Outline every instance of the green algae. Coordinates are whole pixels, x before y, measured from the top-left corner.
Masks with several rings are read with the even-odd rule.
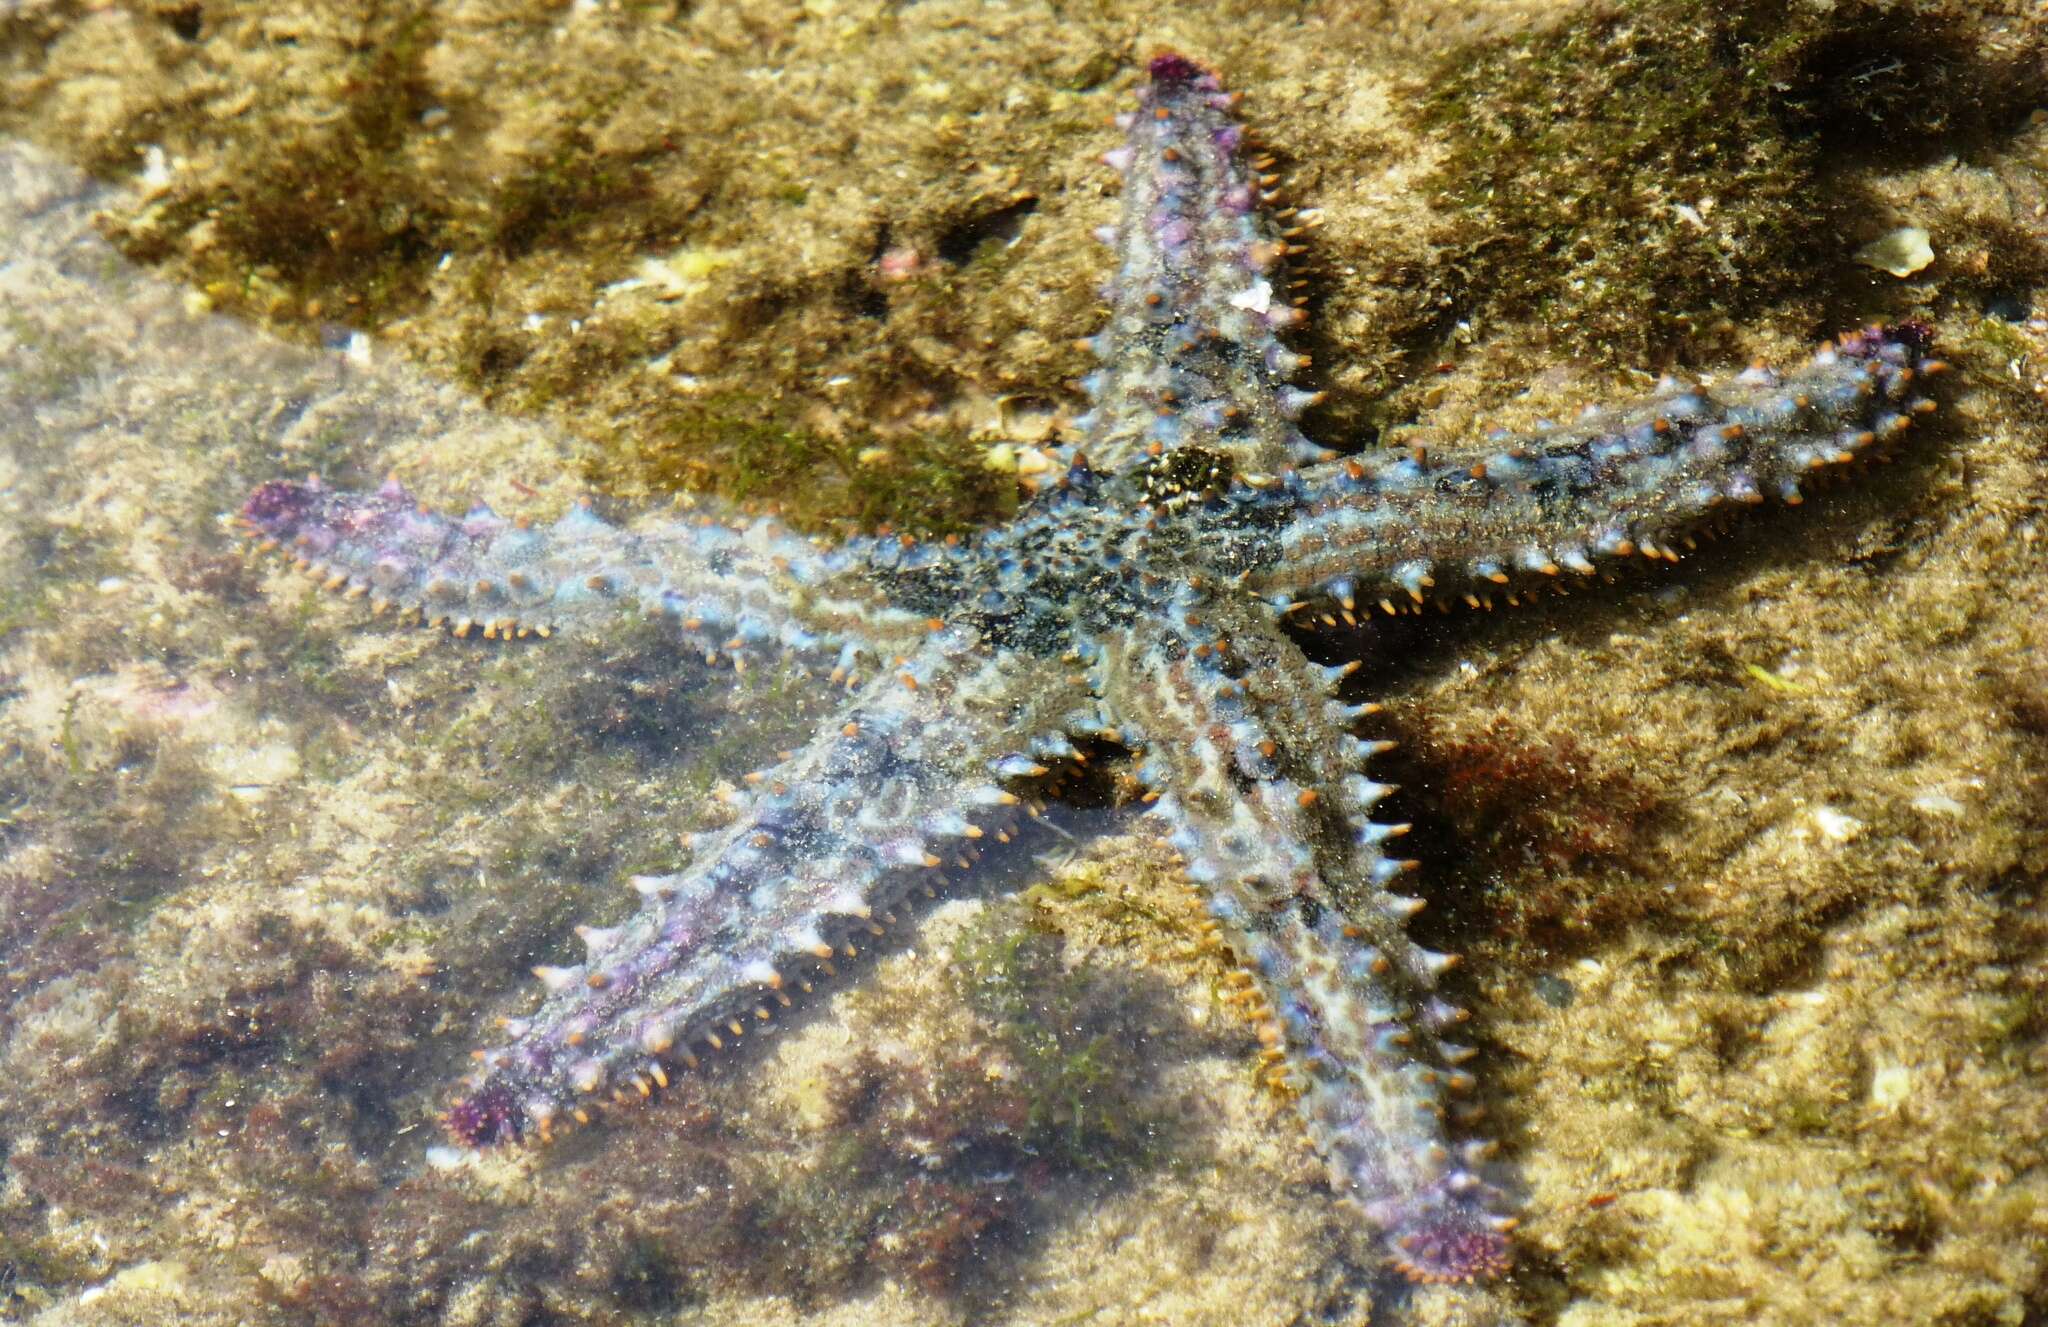
[[[941,346],[981,353],[1011,338],[981,333],[990,288],[1017,286],[1006,244],[987,244],[892,293],[878,285],[865,244],[893,224],[832,217],[835,271],[778,272],[777,250],[813,251],[821,182],[843,195],[852,176],[817,169],[836,146],[725,77],[656,63],[685,32],[714,36],[706,18],[632,8],[573,29],[581,47],[620,57],[565,65],[556,43],[566,31],[538,14],[463,15],[367,1],[280,21],[260,5],[208,5],[197,37],[85,15],[10,31],[14,67],[0,119],[69,145],[103,171],[128,177],[155,151],[177,164],[142,207],[106,218],[130,255],[177,268],[215,300],[309,339],[338,323],[411,341],[495,401],[577,418],[594,434],[627,436],[619,455],[595,457],[588,473],[606,492],[755,491],[773,483],[792,518],[808,526],[881,523],[951,532],[1004,510],[975,449],[948,442],[958,425],[888,431],[893,464],[854,469],[845,460],[871,447],[861,428],[805,426],[749,411],[778,441],[810,445],[816,475],[799,469],[792,448],[725,447],[729,412],[654,408],[628,397],[651,363],[685,343],[716,348],[717,361],[692,348],[688,367],[720,397],[778,401],[836,375],[858,388],[846,419],[901,419],[906,409],[873,409],[885,380],[946,380]],[[718,286],[722,307],[603,308],[588,317],[599,291],[645,257],[692,231],[741,248],[747,265]],[[930,254],[1015,201],[976,190],[897,233]],[[116,67],[137,75],[119,103],[65,103],[66,77]],[[450,83],[446,54],[488,45],[494,82],[470,89]],[[525,319],[537,309],[579,319],[584,333],[538,353]],[[933,168],[943,177],[988,127],[958,119]],[[791,212],[791,221],[749,236],[751,199]],[[522,81],[563,92],[543,117],[517,101]],[[236,74],[236,61],[291,71],[288,78]],[[811,346],[800,359],[774,343],[795,333]],[[687,473],[667,455],[678,442],[689,452]],[[900,99],[916,86],[878,73]],[[472,144],[487,129],[495,134],[482,161]],[[871,354],[876,332],[892,353]]]
[[[17,749],[0,779],[0,803],[13,808],[7,838],[63,843],[57,857],[62,869],[25,921],[39,923],[41,939],[61,941],[77,933],[130,932],[145,921],[159,900],[176,888],[214,836],[240,837],[233,813],[217,804],[218,791],[197,753],[175,735],[128,727],[83,694],[73,692],[62,704],[54,740],[43,750]]]
[[[1009,909],[993,909],[979,926],[964,930],[954,944],[948,967],[960,1003],[991,1023],[998,1042],[1018,1068],[1027,1104],[1025,1122],[1033,1151],[1071,1169],[1126,1172],[1157,1157],[1169,1119],[1138,1095],[1139,1084],[1118,1051],[1123,1043],[1106,1020],[1101,982],[1086,971],[1067,970],[1051,937],[1021,925]]]
[[[695,400],[652,418],[641,435],[594,454],[584,467],[592,486],[613,493],[713,492],[744,505],[768,501],[800,525],[815,524],[827,511],[844,525],[866,530],[889,524],[933,536],[970,530],[1015,508],[1014,489],[983,465],[962,463],[974,451],[963,440],[947,437],[887,439],[867,431],[828,436],[798,427],[789,408],[735,394]]]
[[[1970,336],[1992,354],[2014,362],[2024,358],[2029,350],[2029,343],[2004,320],[1993,318],[1981,319],[1971,331]]]
[[[479,1021],[516,1002],[517,970],[628,900],[613,873],[673,864],[698,791],[765,745],[701,726],[692,698],[641,689],[675,661],[632,644],[592,653],[563,640],[524,653],[392,634],[291,598],[265,608],[248,573],[196,576],[144,612],[85,593],[107,574],[154,584],[115,518],[61,487],[81,543],[62,598],[40,599],[39,574],[8,578],[31,613],[4,642],[24,699],[6,703],[7,753],[35,752],[8,790],[10,846],[64,842],[79,880],[104,835],[178,833],[145,800],[190,808],[177,783],[122,785],[147,746],[99,739],[130,719],[78,700],[67,728],[86,785],[74,801],[51,795],[73,764],[30,708],[142,650],[204,675],[246,670],[245,709],[181,742],[243,741],[264,714],[305,754],[266,812],[192,816],[189,846],[159,860],[186,888],[111,927],[55,927],[45,941],[121,931],[102,984],[148,1016],[96,1040],[53,986],[10,1008],[9,1175],[0,1228],[46,1299],[181,1256],[199,1269],[175,1302],[108,1285],[106,1321],[650,1321],[688,1307],[738,1320],[945,1318],[953,1268],[1021,1297],[1071,1279],[1076,1300],[972,1303],[981,1320],[1285,1321],[1304,1313],[1286,1282],[1333,1247],[1323,1238],[1230,1243],[1328,1199],[1284,1161],[1205,1156],[1285,1132],[1284,1121],[1221,1119],[1232,1095],[1198,1097],[1199,1126],[1163,1148],[1222,1178],[1190,1202],[1139,1158],[1115,1163],[1149,1198],[1055,1189],[1042,1243],[971,1234],[958,1191],[934,1192],[883,1222],[917,1170],[888,1104],[944,1121],[971,1103],[1036,1112],[1058,1147],[1100,1126],[1103,1047],[1045,1022],[1075,977],[1043,937],[980,968],[1010,993],[970,1021],[951,982],[890,975],[860,1040],[992,1018],[985,1045],[1043,1050],[1013,1092],[975,1097],[976,1063],[873,1071],[881,1108],[807,1134],[764,1123],[755,1064],[738,1064],[700,1127],[687,1097],[479,1178],[380,1175],[419,1140]],[[2008,1321],[2039,1306],[2040,936],[2028,913],[2042,877],[2038,655],[2038,558],[2020,533],[2040,512],[2039,447],[2024,386],[1973,395],[1916,475],[1787,525],[1764,556],[1461,637],[1392,686],[1452,751],[1511,745],[1579,754],[1470,800],[1428,860],[1429,893],[1459,882],[1467,830],[1507,916],[1499,935],[1455,935],[1484,1045],[1482,1089],[1532,1187],[1525,1293],[1580,1323],[1693,1320],[1740,1302],[1764,1322]],[[1014,340],[1018,326],[1082,333],[1100,254],[1051,252],[1107,214],[1047,187],[1015,250],[979,245],[955,280],[881,296],[938,349],[872,354],[862,243],[765,285],[799,233],[772,220],[733,280],[751,321],[717,325],[739,369],[708,368],[717,407],[823,466],[811,522],[972,520],[852,486],[830,439],[778,405],[850,371],[853,419],[907,372],[934,398],[988,384],[1057,394],[1074,357]],[[727,466],[715,423],[668,453],[675,472],[635,476],[616,463],[651,412],[616,407],[667,343],[635,311],[616,339],[570,355],[518,327],[538,292],[566,306],[621,270],[619,246],[594,240],[588,270],[553,276],[583,242],[566,230],[516,263],[459,252],[450,271],[504,282],[483,320],[516,355],[477,383],[501,398],[599,425],[598,487],[710,487],[775,501],[772,454]],[[176,540],[213,540],[205,519],[281,464],[261,434],[175,425],[146,456],[83,448],[63,465],[182,512]],[[1259,33],[1206,49],[1238,83],[1300,77],[1253,108],[1307,156],[1326,147],[1333,85],[1356,79],[1385,36],[1338,27],[1316,59]],[[1173,910],[1100,882],[1150,869],[1132,851],[1032,896],[1067,898],[1172,980]],[[284,466],[335,473],[391,451],[452,478],[500,466],[539,481],[529,454],[329,429]],[[1079,161],[1129,59],[1103,55],[1082,17],[1048,76],[1104,88],[1016,153],[1037,179],[1052,141]],[[930,160],[956,170],[1039,116],[1035,36],[1011,37],[989,86],[1024,90],[1013,114],[964,119]],[[850,207],[833,193],[874,158],[814,172],[806,228],[848,213],[972,217],[979,192],[948,183]],[[1660,814],[1575,856],[1562,836],[1618,773]],[[1969,384],[2002,383],[2038,340],[1988,321],[1958,356]],[[1873,1044],[1897,1059],[1911,1089],[1887,1113],[1799,1090],[1807,1071],[1867,1095]],[[271,277],[223,267],[251,303],[303,320],[286,264]],[[1559,931],[1578,999],[1557,1011],[1528,991]],[[1246,1277],[1176,1302],[1136,1264]],[[1746,661],[1815,687],[1799,704],[1732,683]],[[1809,806],[1843,804],[1868,826],[1845,844],[1814,838]],[[1855,527],[1901,502],[1882,558],[1856,558]],[[1423,751],[1410,786],[1418,803],[1467,762]],[[752,19],[766,42],[818,42],[830,22]],[[595,677],[624,656],[628,713],[607,719]],[[1239,1221],[1161,1228],[1159,1209],[1208,1203]],[[417,297],[362,272],[372,318]],[[1123,1145],[1101,1138],[1067,1155],[1086,1179]],[[452,339],[419,323],[395,333],[432,361]],[[1807,304],[1795,297],[1763,334],[1801,337]],[[1872,85],[1915,117],[1942,105],[1876,79]],[[218,1226],[166,1230],[166,1194]],[[614,723],[595,754],[547,736]],[[277,143],[248,129],[227,177]],[[324,320],[357,308],[338,285],[315,293]],[[253,1119],[228,1106],[251,1081],[271,1088]],[[859,103],[803,83],[805,112]],[[899,114],[912,138],[938,123],[909,100]],[[896,19],[889,42],[947,41]],[[657,749],[671,724],[703,758]],[[1932,863],[1957,883],[1953,894],[1920,888]],[[164,121],[137,124],[118,171]],[[1248,1052],[1231,1041],[1218,1054],[1241,1079]],[[731,191],[788,189],[787,169]],[[1963,810],[1905,811],[1933,791]],[[1812,994],[1834,1019],[1795,1023]],[[444,26],[440,55],[477,40]]]
[[[257,170],[224,189],[173,193],[134,222],[114,227],[130,258],[161,262],[198,227],[206,227],[193,282],[223,304],[261,316],[319,315],[330,308],[373,327],[418,305],[429,266],[438,257],[451,217],[444,201],[422,193],[408,158],[420,116],[434,100],[420,64],[439,36],[430,12],[414,5],[361,0],[335,10],[331,66],[322,71],[341,113],[282,131]],[[95,145],[99,169],[126,173],[138,166],[145,144],[142,134],[162,134],[174,125],[147,117]]]
[[[89,340],[54,334],[14,310],[0,310],[0,325],[11,339],[21,343],[31,354],[26,357],[31,367],[25,375],[17,378],[18,390],[33,398],[44,398],[65,392],[92,369],[94,361],[94,352]]]
[[[2016,123],[2043,96],[2042,76],[2020,49],[1994,53],[1975,44],[1972,10],[1958,5],[1756,3],[1701,9],[1682,0],[1624,0],[1593,6],[1572,21],[1455,51],[1441,61],[1420,104],[1421,123],[1449,144],[1431,185],[1454,220],[1444,236],[1444,317],[1534,317],[1557,329],[1573,347],[1624,362],[1658,362],[1767,312],[1812,324],[1861,313],[1826,303],[1815,275],[1842,269],[1846,240],[1878,206],[1839,169],[1843,155],[1867,154],[1893,161]],[[2042,272],[2040,239],[2006,230],[1999,271],[1981,273],[1990,287]]]

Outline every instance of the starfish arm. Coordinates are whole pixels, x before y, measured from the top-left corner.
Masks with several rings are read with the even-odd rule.
[[[850,572],[845,555],[795,535],[774,521],[665,520],[633,531],[610,525],[581,505],[546,527],[505,519],[482,505],[457,518],[427,511],[394,479],[370,494],[330,489],[316,479],[303,483],[272,481],[255,490],[240,514],[248,533],[299,562],[332,589],[452,627],[459,636],[479,627],[486,636],[610,628],[625,610],[666,617],[706,658],[838,650],[842,669],[912,649],[928,630],[925,617],[885,605]]]
[[[1388,857],[1381,846],[1406,828],[1372,822],[1371,807],[1387,790],[1361,773],[1368,747],[1344,733],[1355,711],[1327,697],[1331,671],[1310,664],[1253,600],[1201,597],[1184,589],[1157,617],[1104,644],[1098,684],[1109,712],[1144,749],[1141,777],[1163,794],[1157,805],[1224,938],[1243,961],[1249,980],[1241,991],[1281,1086],[1290,1093],[1339,1193],[1354,1202],[1382,1233],[1393,1263],[1419,1281],[1465,1281],[1496,1275],[1508,1266],[1507,1219],[1493,1210],[1500,1197],[1475,1171],[1485,1146],[1453,1147],[1445,1130],[1446,1095],[1468,1089],[1471,1077],[1455,1066],[1471,1052],[1433,1036],[1465,1015],[1433,992],[1437,977],[1453,960],[1408,940],[1401,924],[1422,905],[1388,888],[1413,864]]]
[[[1212,74],[1177,55],[1153,60],[1135,112],[1119,116],[1128,138],[1104,158],[1123,178],[1121,222],[1104,236],[1117,252],[1118,268],[1107,291],[1111,314],[1102,330],[1087,342],[1102,364],[1083,381],[1094,408],[1078,421],[1088,455],[1103,472],[1123,471],[1154,448],[1196,447],[1231,456],[1242,470],[1269,473],[1329,454],[1302,435],[1294,421],[1318,396],[1288,383],[1307,358],[1286,349],[1274,334],[1303,320],[1283,291],[1282,258],[1292,250],[1286,235],[1262,209],[1266,184],[1246,159],[1245,130],[1231,113],[1237,101]]]
[[[984,837],[1006,840],[1019,812],[1019,798],[1002,784],[1046,773],[1032,752],[1066,748],[1067,728],[1097,712],[1084,678],[1051,677],[1018,655],[991,658],[975,632],[953,627],[932,635],[921,650],[865,684],[810,746],[762,777],[757,799],[680,874],[635,878],[642,905],[623,923],[602,929],[578,928],[589,953],[582,965],[536,969],[548,991],[534,1014],[507,1021],[508,1041],[476,1054],[480,1067],[445,1118],[456,1139],[474,1146],[552,1133],[608,1095],[637,1100],[676,1069],[744,1034],[883,928],[907,896],[932,892],[948,869],[970,869]]]
[[[1721,513],[1774,498],[1797,504],[1807,476],[1871,456],[1937,406],[1922,390],[1947,366],[1929,355],[1926,328],[1910,325],[1851,334],[1784,376],[1757,366],[1718,387],[1667,382],[1646,401],[1532,435],[1494,439],[1483,453],[1436,461],[1419,454],[1353,459],[1303,472],[1297,514],[1283,532],[1279,556],[1250,582],[1278,605],[1332,599],[1341,614],[1377,602],[1390,612],[1403,604],[1463,600],[1475,606],[1515,582],[1595,574],[1601,561],[1638,554],[1676,559],[1672,546]]]

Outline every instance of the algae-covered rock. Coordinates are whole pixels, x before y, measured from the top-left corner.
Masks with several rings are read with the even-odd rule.
[[[51,1323],[1172,1323],[1475,1321],[1469,1297],[1389,1285],[1269,1086],[1184,880],[1113,768],[961,897],[908,920],[880,955],[728,1062],[545,1150],[447,1154],[435,1118],[471,1047],[524,999],[525,974],[630,907],[624,876],[677,869],[740,778],[804,736],[828,699],[796,673],[713,674],[645,623],[587,641],[458,643],[376,623],[239,549],[222,519],[258,481],[309,472],[551,519],[581,495],[659,502],[684,489],[782,507],[807,526],[966,529],[1011,509],[1026,453],[1072,419],[1114,203],[1098,155],[1146,55],[1169,43],[1219,66],[1306,215],[1307,342],[1334,395],[1308,422],[1327,441],[1433,443],[1571,413],[1677,363],[1723,371],[1864,320],[1927,319],[1958,374],[1949,420],[1899,458],[1662,570],[1495,619],[1405,621],[1361,640],[1425,895],[1418,940],[1463,953],[1481,1103],[1523,1196],[1519,1266],[1484,1310],[1562,1324],[2024,1323],[2047,1313],[2048,795],[2048,492],[2042,35],[2019,4],[1411,6],[1190,12],[951,4],[208,3],[18,4],[0,16],[0,122],[43,146],[5,148],[0,215],[0,1316]],[[1926,228],[1936,261],[1898,278],[1856,265],[1857,248],[1907,224]]]

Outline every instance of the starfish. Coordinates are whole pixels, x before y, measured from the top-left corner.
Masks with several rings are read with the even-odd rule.
[[[1391,1265],[1420,1283],[1485,1281],[1510,1267],[1515,1218],[1470,1127],[1471,1048],[1450,1038],[1467,1014],[1436,991],[1456,957],[1418,946],[1403,929],[1424,901],[1396,889],[1416,865],[1390,851],[1407,827],[1373,818],[1389,788],[1366,771],[1386,743],[1359,739],[1353,725],[1376,707],[1350,698],[1358,662],[1319,666],[1301,648],[1307,632],[1437,606],[1510,601],[1634,557],[1675,561],[1693,531],[1751,505],[1798,502],[1807,476],[1875,455],[1936,403],[1917,392],[1944,369],[1918,324],[1849,334],[1784,374],[1755,366],[1717,387],[1668,381],[1646,400],[1450,454],[1337,455],[1309,441],[1296,422],[1318,395],[1293,383],[1307,361],[1278,338],[1304,315],[1278,292],[1295,236],[1264,213],[1271,183],[1215,74],[1168,53],[1154,59],[1108,162],[1124,180],[1107,325],[1086,344],[1100,360],[1065,472],[1008,523],[968,539],[863,538],[828,546],[761,518],[609,524],[585,508],[538,528],[479,507],[456,519],[426,511],[395,481],[366,494],[283,480],[259,487],[241,513],[250,534],[370,606],[489,637],[597,630],[626,612],[664,619],[711,663],[797,655],[847,687],[845,703],[810,744],[758,778],[751,802],[681,873],[633,879],[643,905],[618,927],[580,929],[586,962],[536,970],[546,990],[536,1011],[507,1021],[444,1117],[454,1138],[474,1147],[549,1136],[589,1119],[600,1100],[644,1097],[771,1017],[997,841],[1008,842],[1035,786],[1105,747],[1129,752],[1136,780],[1207,904],[1209,932],[1238,958],[1231,997],[1250,1016],[1272,1084],[1290,1097],[1339,1194],[1377,1231]]]

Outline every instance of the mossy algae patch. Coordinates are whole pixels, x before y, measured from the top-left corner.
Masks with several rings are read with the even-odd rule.
[[[965,532],[1016,507],[1016,481],[985,463],[963,469],[961,460],[979,455],[979,446],[957,436],[888,438],[856,428],[821,432],[804,428],[786,405],[756,400],[715,397],[691,400],[647,420],[643,428],[627,432],[609,447],[588,452],[583,469],[593,486],[610,492],[645,493],[709,490],[751,507],[766,504],[798,517],[832,510],[843,525],[860,531],[895,525],[930,537]],[[787,494],[807,493],[803,502],[792,503]]]
[[[108,219],[109,228],[133,257],[154,263],[177,257],[194,283],[221,306],[289,320],[303,315],[375,324],[419,303],[422,273],[457,220],[457,200],[426,185],[434,174],[420,169],[436,145],[417,123],[432,102],[421,61],[438,37],[429,13],[417,6],[366,2],[337,8],[325,21],[211,7],[208,24],[188,37],[161,13],[114,11],[99,15],[43,16],[49,31],[12,32],[10,48],[42,123],[26,118],[22,101],[10,107],[20,127],[66,134],[95,170],[158,176],[144,208]],[[238,131],[262,125],[263,152],[235,152]],[[239,80],[217,54],[219,40],[240,46]],[[324,110],[308,113],[303,100],[311,91]],[[213,172],[225,156],[234,158],[230,172]]]
[[[1058,185],[1113,89],[1077,94],[1061,70],[1086,62],[1029,15],[933,26],[854,9],[790,28],[732,4],[687,7],[357,3],[289,9],[231,1],[199,7],[49,7],[0,28],[0,121],[143,188],[109,208],[102,225],[127,253],[177,273],[221,307],[254,314],[305,340],[365,331],[443,369],[500,406],[552,413],[593,441],[585,474],[604,490],[637,494],[689,485],[736,497],[794,473],[779,502],[802,525],[880,522],[951,531],[1002,510],[970,435],[995,425],[1013,397],[1047,406],[1080,361],[1067,345],[1092,307],[1091,285],[1021,260],[1039,255],[1041,182]],[[689,289],[622,290],[647,263],[683,251],[727,254]],[[1021,44],[1049,73],[1018,86],[1012,66]],[[770,463],[750,443],[768,428],[791,455]],[[888,452],[849,475],[844,456]]]
[[[2040,34],[1971,5],[1885,3],[1696,5],[1668,0],[1623,0],[1578,10],[1565,22],[1447,53],[1429,77],[1420,122],[1449,145],[1432,184],[1448,216],[1437,284],[1445,317],[1537,318],[1573,346],[1619,363],[1659,363],[1703,336],[1718,336],[1762,315],[1812,326],[1865,312],[1843,307],[1831,292],[1864,284],[1842,279],[1855,243],[1844,243],[1872,206],[1847,164],[1896,166],[2017,125],[2044,93]]]
[[[1528,1179],[1546,1203],[1541,1240],[1572,1268],[1583,1293],[1560,1320],[1583,1324],[1629,1321],[1680,1302],[1747,1302],[1760,1323],[1819,1325],[1898,1312],[1933,1321],[2012,1321],[2018,1287],[2038,1279],[2042,1176],[2030,1159],[2043,1144],[2038,1098],[2038,1030],[2020,1059],[1980,1058],[1968,1049],[1989,1012],[2004,1008],[2008,991],[2039,989],[2038,926],[1999,936],[1998,905],[1953,894],[1911,908],[1875,908],[1832,931],[1797,984],[1770,992],[1734,992],[1699,979],[1702,970],[1655,940],[1620,946],[1564,969],[1582,994],[1569,1010],[1526,1015],[1533,1036],[1516,1036],[1535,1057],[1519,1088],[1558,1105],[1551,1140],[1564,1164],[1531,1166]]]

